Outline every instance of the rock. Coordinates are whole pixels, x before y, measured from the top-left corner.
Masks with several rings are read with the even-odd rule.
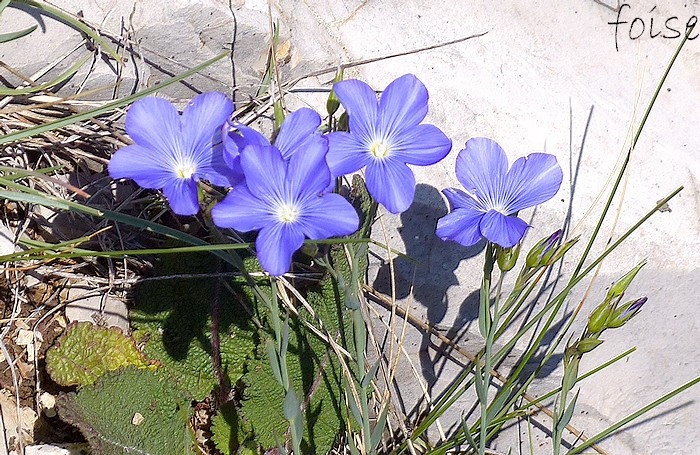
[[[15,241],[15,236],[8,226],[2,222],[0,222],[0,256],[11,254],[18,250]]]
[[[128,333],[129,328],[128,315],[128,310],[125,303],[117,298],[109,294],[105,296],[90,294],[85,294],[84,290],[77,288],[69,288],[67,296],[68,303],[65,310],[66,316],[69,322],[82,321],[86,321],[107,327],[115,326],[121,329],[124,333]]]
[[[55,408],[56,400],[54,396],[48,392],[43,392],[39,399],[39,404],[45,416],[50,418],[56,416],[57,413]]]
[[[56,445],[43,444],[39,445],[36,445],[25,447],[25,455],[88,455],[89,451],[87,446],[83,444],[68,444]]]
[[[21,431],[22,439],[25,445],[33,443],[33,431],[35,423],[38,417],[36,413],[29,407],[20,407],[18,416],[15,397],[6,390],[0,390],[0,412],[2,412],[2,423],[4,427],[4,437],[0,437],[0,455],[19,455],[16,447],[18,423],[21,423]],[[11,447],[6,446],[10,440]]]

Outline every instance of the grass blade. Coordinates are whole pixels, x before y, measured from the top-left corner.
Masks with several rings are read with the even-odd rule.
[[[47,14],[55,17],[68,24],[75,29],[83,33],[89,37],[111,57],[121,65],[124,65],[121,56],[101,37],[91,28],[71,15],[67,14],[59,9],[44,3],[40,3],[32,0],[13,0],[14,3],[24,4],[37,9]]]
[[[573,455],[579,453],[583,450],[610,435],[618,429],[661,404],[700,382],[700,376],[699,376],[665,395],[615,423],[604,430],[588,439],[585,443],[575,447],[565,455]]]
[[[27,35],[33,32],[37,28],[37,24],[33,26],[29,27],[19,31],[0,34],[0,43],[9,42]]]
[[[112,111],[125,106],[139,99],[152,94],[168,86],[178,82],[200,71],[227,56],[229,52],[223,52],[217,56],[191,69],[160,83],[129,96],[117,100],[95,109],[85,112],[72,115],[56,121],[46,123],[19,131],[0,136],[0,145],[3,145],[56,129],[82,121],[87,120]]]
[[[4,88],[0,87],[0,95],[17,96],[36,92],[46,90],[63,82],[73,76],[93,55],[87,55],[70,66],[67,70],[52,81],[34,86],[21,88]],[[2,38],[0,37],[0,43]]]

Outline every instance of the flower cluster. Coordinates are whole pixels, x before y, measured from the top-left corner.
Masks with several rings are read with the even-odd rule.
[[[213,207],[211,214],[215,225],[244,232],[257,230],[256,249],[261,264],[271,275],[281,275],[289,270],[293,253],[302,246],[305,238],[320,239],[348,235],[357,230],[359,222],[355,209],[341,196],[332,192],[337,177],[363,170],[369,193],[391,213],[404,212],[414,199],[415,177],[408,165],[427,166],[442,160],[451,150],[451,141],[435,126],[422,123],[428,111],[428,94],[424,85],[411,74],[397,78],[385,89],[379,99],[368,85],[356,79],[337,82],[332,89],[349,116],[349,132],[319,133],[321,115],[308,108],[299,109],[286,117],[273,143],[252,128],[231,118],[234,110],[234,103],[222,93],[205,93],[194,98],[180,115],[172,104],[160,98],[150,97],[135,102],[127,112],[126,131],[135,143],[116,151],[109,164],[109,174],[116,179],[129,178],[145,188],[162,190],[173,211],[180,215],[194,215],[199,212],[198,182],[205,179],[215,186],[232,188],[224,199]],[[468,192],[452,189],[444,191],[454,210],[439,221],[437,235],[469,246],[483,237],[504,247],[513,246],[521,240],[528,225],[514,215],[520,210],[540,203],[552,197],[561,183],[561,170],[552,155],[536,154],[517,160],[508,172],[506,156],[498,145],[489,139],[477,138],[469,141],[457,160],[457,176]]]

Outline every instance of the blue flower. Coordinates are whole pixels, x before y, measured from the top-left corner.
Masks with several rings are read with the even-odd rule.
[[[281,151],[275,146],[250,144],[239,152],[241,168],[245,176],[245,183],[233,188],[225,198],[212,209],[212,217],[217,226],[231,228],[244,232],[259,230],[256,247],[258,258],[263,268],[271,274],[277,276],[284,274],[289,270],[293,253],[302,246],[305,237],[312,239],[320,239],[351,234],[357,230],[359,221],[357,213],[350,203],[338,194],[320,194],[330,184],[331,176],[326,160],[327,140],[318,134],[304,140],[304,153],[292,153],[289,160],[285,160]]]
[[[128,178],[145,188],[162,190],[174,212],[180,215],[194,215],[199,211],[197,183],[200,179],[205,179],[218,186],[231,186],[237,182],[224,160],[220,134],[221,126],[231,117],[234,107],[232,101],[223,94],[212,92],[202,94],[194,98],[180,115],[174,106],[162,98],[150,97],[137,101],[129,108],[126,118],[126,131],[135,143],[117,151],[110,160],[108,167],[110,176],[115,179]]]
[[[321,123],[321,119],[318,113],[308,108],[301,108],[287,115],[281,126],[276,138],[274,145],[282,154],[284,159],[288,160],[297,150],[304,149],[304,142],[315,133]],[[224,146],[224,159],[240,183],[244,178],[240,163],[240,152],[248,145],[256,145],[271,146],[270,142],[265,136],[246,125],[235,121],[230,121],[222,126],[222,138]]]
[[[428,94],[424,85],[413,75],[407,74],[393,81],[384,91],[378,103],[374,90],[359,80],[347,80],[336,83],[333,88],[349,116],[350,133],[336,132],[328,134],[329,145],[328,162],[334,177],[355,172],[366,166],[365,179],[370,194],[390,212],[397,213],[405,211],[413,201],[415,189],[415,178],[407,164],[424,166],[436,163],[445,157],[451,149],[451,141],[437,127],[427,124],[420,124],[427,114],[428,106]]]
[[[439,219],[436,234],[444,240],[453,240],[465,246],[473,245],[483,237],[505,248],[514,246],[521,240],[528,226],[526,222],[516,216],[519,211],[542,203],[553,197],[559,189],[563,176],[561,168],[552,154],[534,153],[516,160],[509,171],[507,158],[501,147],[493,140],[486,138],[473,138],[468,141],[464,150],[459,153],[456,164],[457,178],[467,191],[451,188],[443,190],[451,206],[451,213]]]

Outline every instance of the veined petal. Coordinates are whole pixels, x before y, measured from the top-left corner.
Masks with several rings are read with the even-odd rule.
[[[168,181],[162,190],[168,201],[173,212],[179,215],[194,215],[198,213],[199,209],[197,183],[193,178],[185,179],[175,178]]]
[[[277,200],[284,194],[284,186],[287,170],[287,164],[283,159],[279,150],[273,146],[249,145],[240,153],[241,165],[245,176],[246,184],[253,194],[262,199],[267,198]]]
[[[351,133],[341,132],[334,132],[326,135],[328,140],[329,148],[327,159],[332,175],[337,177],[355,172],[368,164],[371,160],[369,151],[365,145],[358,141],[357,137]]]
[[[286,187],[290,195],[296,198],[306,194],[312,195],[316,195],[322,192],[329,184],[331,179],[331,175],[329,167],[326,161],[326,157],[328,149],[328,143],[326,138],[320,135],[313,135],[305,137],[307,138],[297,147],[296,151],[289,159],[286,178],[287,178]]]
[[[349,117],[349,124],[351,133],[359,135],[366,138],[371,138],[376,125],[378,104],[375,92],[366,83],[353,79],[338,82],[332,87],[335,93],[347,112]]]
[[[240,167],[240,160],[237,160],[241,150],[247,145],[256,144],[269,146],[270,142],[260,133],[244,124],[237,122],[231,122],[229,121],[222,126],[222,137],[224,148],[224,160],[231,168],[235,170]],[[237,131],[232,131],[233,128]]]
[[[306,140],[308,136],[314,134],[321,123],[321,119],[318,113],[309,108],[301,108],[286,116],[280,128],[274,144],[280,151],[284,159],[288,160],[298,147]]]
[[[128,109],[125,122],[125,128],[127,133],[136,144],[159,151],[164,156],[176,156],[183,148],[180,124],[180,116],[174,106],[166,100],[158,97],[147,97],[133,103]]]
[[[437,224],[436,235],[443,240],[452,240],[464,246],[470,246],[476,244],[482,237],[479,227],[480,222],[485,212],[475,210],[468,208],[458,208],[438,220]]]
[[[231,187],[240,183],[245,179],[239,164],[238,169],[235,169],[224,160],[224,145],[220,143],[214,146],[210,153],[206,154],[207,161],[204,161],[197,164],[196,177],[208,180],[215,185],[225,187]],[[230,163],[235,165],[234,160]]]
[[[243,232],[258,230],[275,221],[274,215],[271,213],[269,205],[259,199],[252,194],[246,185],[239,185],[231,190],[224,199],[213,207],[211,212],[214,223],[218,226],[224,228],[231,228]]]
[[[407,74],[392,81],[382,93],[379,104],[378,113],[378,130],[389,137],[393,132],[400,132],[418,125],[426,116],[428,109],[428,91],[419,79],[411,74]]]
[[[173,169],[168,155],[158,149],[147,148],[137,144],[133,144],[117,150],[110,160],[108,166],[110,176],[114,179],[128,178],[134,180],[140,186],[144,188],[155,189],[163,188],[170,180],[177,178]]]
[[[421,124],[405,130],[396,136],[390,147],[392,155],[404,162],[409,164],[425,166],[436,163],[444,158],[450,151],[452,143],[441,130],[432,125],[426,124]]]
[[[494,207],[501,201],[499,199],[503,181],[506,175],[508,168],[507,156],[500,146],[493,140],[486,138],[473,138],[466,142],[465,148],[459,154],[456,161],[456,174],[458,179],[468,192],[472,193],[483,202],[485,206]]]
[[[458,208],[466,208],[471,210],[485,212],[486,210],[478,204],[480,203],[461,190],[454,188],[447,188],[442,190],[442,192],[447,198],[450,205],[450,209],[454,210]]]
[[[504,186],[506,191],[505,206],[507,213],[515,213],[519,211],[542,203],[552,198],[559,190],[563,177],[562,170],[554,155],[541,153],[534,153],[516,160],[506,176]]]
[[[352,234],[358,229],[359,223],[359,217],[354,207],[341,195],[332,193],[317,197],[312,197],[306,200],[302,212],[299,222],[304,234],[311,239],[323,239]]]
[[[256,242],[256,250],[259,261],[263,268],[269,273],[274,276],[279,276],[289,271],[293,253],[301,247],[304,240],[304,236],[300,229],[293,223],[276,223],[263,228],[258,235]]]
[[[182,115],[182,129],[183,141],[187,151],[193,154],[195,161],[207,160],[201,156],[208,154],[213,146],[221,142],[220,129],[230,118],[234,109],[234,104],[225,94],[216,92],[208,92],[196,96],[184,109]]]
[[[385,159],[381,160],[372,160],[367,166],[365,176],[369,193],[390,212],[395,214],[405,211],[411,204],[413,200],[415,191],[415,178],[412,172],[407,165],[396,160],[390,159]]]
[[[480,222],[479,227],[481,234],[490,241],[499,245],[505,248],[509,248],[517,244],[523,237],[528,227],[527,223],[521,219],[515,216],[507,216],[495,210],[489,210],[483,217]]]

